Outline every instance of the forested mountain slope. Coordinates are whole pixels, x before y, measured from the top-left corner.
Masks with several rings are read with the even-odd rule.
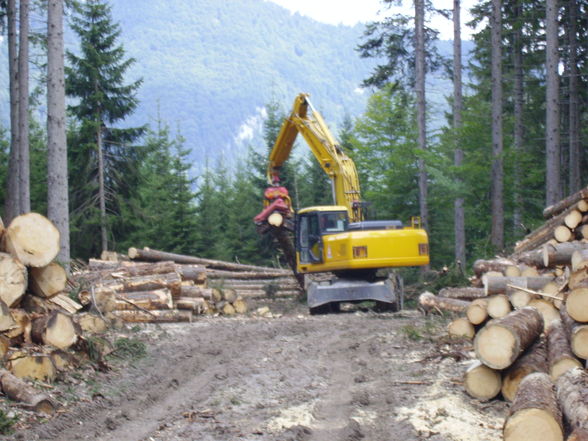
[[[145,79],[140,94],[141,106],[129,123],[142,124],[157,117],[157,111],[173,127],[178,127],[187,140],[186,146],[192,150],[195,161],[220,157],[231,158],[248,143],[249,128],[260,127],[260,110],[272,98],[288,105],[299,91],[309,92],[327,119],[335,125],[341,121],[345,113],[356,114],[363,110],[365,98],[357,88],[373,66],[373,60],[361,60],[355,50],[364,26],[336,26],[319,23],[264,0],[221,1],[215,0],[175,0],[169,3],[158,0],[126,0],[113,2],[113,17],[120,22],[122,29],[121,41],[130,55],[138,59],[132,73]]]

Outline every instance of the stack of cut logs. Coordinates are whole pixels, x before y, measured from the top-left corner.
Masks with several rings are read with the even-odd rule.
[[[476,360],[465,373],[464,386],[469,395],[481,400],[489,400],[501,394],[504,399],[512,403],[503,430],[505,440],[588,440],[588,372],[585,368],[588,357],[588,239],[588,188],[545,210],[545,215],[553,217],[518,244],[512,257],[474,263],[474,271],[477,277],[473,287],[461,288],[445,288],[436,296],[430,293],[422,293],[420,303],[424,309],[452,311],[463,315],[450,323],[448,329],[450,335],[473,339]]]
[[[100,259],[90,259],[88,267],[74,275],[83,288],[80,292],[79,299],[82,305],[94,304],[99,311],[108,316],[116,317],[128,322],[172,322],[191,321],[194,314],[212,314],[233,315],[247,312],[247,298],[295,295],[299,293],[296,280],[288,270],[248,265],[201,258],[149,249],[130,248],[127,256],[109,252],[103,254]]]
[[[0,219],[1,250],[0,255],[0,355],[5,369],[0,369],[0,387],[5,395],[36,410],[51,413],[55,410],[54,402],[43,394],[39,394],[19,378],[28,378],[43,381],[52,381],[59,370],[71,368],[88,354],[70,351],[82,347],[84,340],[83,334],[106,330],[106,322],[100,318],[89,314],[75,314],[82,306],[66,295],[67,279],[65,268],[53,261],[59,252],[59,232],[51,222],[43,216],[35,213],[29,213],[16,217],[5,229]]]

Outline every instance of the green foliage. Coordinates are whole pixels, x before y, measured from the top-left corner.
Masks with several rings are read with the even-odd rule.
[[[2,410],[0,410],[0,434],[5,435],[9,435],[14,433],[14,426],[18,421],[19,419],[17,415],[12,416],[8,416],[8,414]]]
[[[114,343],[115,351],[114,353],[117,357],[125,359],[134,361],[142,358],[146,356],[147,352],[145,343],[135,338],[130,338],[122,337],[117,339]]]

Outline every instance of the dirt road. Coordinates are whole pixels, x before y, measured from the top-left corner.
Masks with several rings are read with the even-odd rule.
[[[16,439],[35,440],[173,441],[178,440],[334,441],[449,440],[500,440],[504,405],[500,402],[480,404],[467,397],[459,384],[466,361],[456,361],[451,346],[440,344],[435,336],[442,332],[439,322],[410,311],[394,314],[362,312],[310,317],[302,306],[295,306],[279,318],[204,318],[193,323],[148,327],[139,334],[150,345],[149,353],[131,368],[108,373],[96,379],[94,398],[28,431],[17,433]]]

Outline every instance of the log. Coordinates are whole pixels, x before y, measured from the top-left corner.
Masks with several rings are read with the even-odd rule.
[[[543,331],[543,320],[540,314],[534,307],[524,307],[509,314],[503,318],[490,320],[477,334],[474,341],[475,352],[478,359],[486,365],[494,369],[504,369],[510,366],[522,352],[528,348]]]
[[[27,312],[22,309],[18,308],[14,308],[9,311],[12,317],[15,324],[12,328],[4,332],[4,335],[11,339],[16,339],[18,336],[23,343],[31,343],[31,324],[32,326],[31,316]]]
[[[578,322],[584,323],[588,322],[588,281],[584,281],[581,285],[576,287],[568,292],[565,302],[567,311],[571,318]]]
[[[40,317],[33,320],[31,334],[33,342],[41,344],[51,345],[60,349],[66,349],[74,345],[82,332],[69,315],[56,310],[45,316]]]
[[[171,292],[168,288],[145,291],[119,292],[115,295],[116,301],[115,310],[136,310],[138,309],[157,310],[173,309],[173,302]]]
[[[143,263],[141,262],[136,262],[127,261],[123,262],[120,262],[118,266],[114,269],[113,275],[115,274],[122,277],[135,277],[147,275],[162,274],[172,273],[177,271],[177,264],[172,261],[148,262]]]
[[[554,382],[563,374],[574,367],[582,367],[580,361],[574,356],[563,324],[561,320],[556,320],[551,323],[546,332],[548,354],[549,372],[551,378]]]
[[[564,217],[564,223],[568,228],[572,230],[576,228],[582,221],[583,216],[582,212],[577,209],[575,209],[571,211]]]
[[[201,314],[208,310],[209,308],[208,302],[203,298],[183,297],[179,297],[175,302],[175,308],[182,310],[189,310],[194,312],[197,314]]]
[[[544,331],[548,328],[553,321],[560,319],[559,311],[555,308],[551,302],[545,299],[534,299],[530,301],[528,306],[536,308],[542,316],[544,325]]]
[[[237,314],[243,314],[247,313],[248,309],[248,306],[246,301],[242,297],[238,297],[233,303],[233,306]]]
[[[9,254],[5,253],[0,253],[0,298],[7,306],[11,307],[17,304],[24,294],[27,287],[27,271],[25,266],[20,261]]]
[[[505,267],[504,274],[505,277],[520,277],[521,275],[521,270],[518,266],[514,265],[510,265]]]
[[[567,242],[571,240],[573,236],[572,232],[567,226],[563,225],[558,225],[554,230],[554,234],[553,232],[554,237],[557,241],[561,243],[563,242]]]
[[[281,269],[279,273],[273,270],[263,271],[242,271],[238,272],[236,271],[212,270],[208,269],[206,274],[208,279],[235,279],[250,280],[265,279],[269,280],[274,279],[281,279],[286,278],[295,280],[291,274],[292,273],[284,273]]]
[[[512,309],[509,299],[506,295],[502,294],[498,294],[488,298],[487,307],[486,307],[488,315],[492,318],[496,319],[504,317],[509,314]]]
[[[0,387],[5,395],[10,399],[19,403],[28,409],[44,414],[51,415],[55,413],[57,409],[56,403],[47,394],[39,392],[19,378],[15,376],[5,369],[0,369]]]
[[[569,265],[572,261],[572,257],[576,251],[586,250],[588,254],[588,244],[580,241],[573,241],[554,244],[547,244],[543,246],[542,251],[543,267],[552,268],[558,265]]]
[[[581,239],[583,240],[588,239],[588,224],[584,223],[576,228],[575,232],[576,236],[577,239]]]
[[[95,294],[104,293],[113,294],[122,292],[145,291],[164,289],[169,289],[173,296],[179,296],[181,292],[181,276],[176,272],[170,273],[148,275],[128,278],[117,280],[107,281],[93,286]]]
[[[523,307],[528,305],[531,300],[536,297],[527,290],[513,288],[509,288],[507,290],[510,303],[511,303],[514,309],[519,309]]]
[[[568,280],[568,285],[569,289],[574,289],[579,286],[581,286],[584,282],[588,281],[588,266],[577,270],[571,273]]]
[[[584,429],[574,429],[570,434],[566,440],[567,441],[588,441],[588,430]]]
[[[533,277],[540,277],[540,275],[537,269],[533,266],[524,266],[520,267],[521,277],[528,277],[526,278]]]
[[[51,262],[49,265],[37,268],[31,268],[29,281],[30,280],[29,286],[33,294],[47,298],[51,297],[59,293],[65,289],[67,282],[67,275],[64,268],[57,263]]]
[[[528,266],[539,268],[544,268],[543,258],[543,254],[542,249],[537,249],[521,253],[517,257],[517,261]]]
[[[474,398],[483,401],[489,400],[495,397],[500,393],[502,381],[500,372],[486,366],[477,360],[476,360],[467,369],[464,376],[464,387],[467,393]]]
[[[133,248],[129,248],[128,253],[129,257],[134,260],[158,261],[165,260],[170,260],[178,263],[203,265],[209,268],[231,271],[252,271],[273,272],[285,274],[291,274],[289,270],[282,270],[251,265],[246,265],[196,257],[172,253],[146,248],[141,249]]]
[[[176,264],[176,270],[180,275],[183,280],[191,280],[199,284],[205,283],[207,279],[207,269],[200,265],[194,265],[182,264],[184,265]]]
[[[75,357],[71,354],[63,350],[59,349],[54,349],[49,355],[49,356],[57,371],[64,371],[72,369],[78,365],[77,361]]]
[[[466,311],[466,315],[469,321],[474,325],[478,325],[484,322],[488,317],[487,306],[488,300],[485,298],[473,300],[471,304],[467,307]]]
[[[559,214],[563,211],[571,207],[577,207],[580,201],[584,199],[588,198],[588,187],[576,192],[563,199],[558,202],[547,207],[543,211],[543,218],[548,219]]]
[[[11,339],[6,336],[2,334],[0,334],[0,359],[4,359],[9,350],[11,343]]]
[[[221,308],[217,306],[217,307],[222,314],[231,316],[236,314],[236,311],[232,304],[231,304],[228,302],[224,302],[224,303]]]
[[[264,290],[249,290],[241,289],[237,291],[238,295],[245,298],[268,298],[268,293]],[[295,297],[299,296],[303,292],[299,289],[294,290],[281,290],[274,293],[272,297],[278,297],[282,298]]]
[[[20,260],[24,265],[34,267],[42,267],[47,265],[54,260],[58,253],[60,248],[60,237],[59,232],[52,222],[45,217],[37,213],[28,213],[15,217],[7,228],[3,237],[3,248],[12,255]]]
[[[507,285],[511,285],[536,291],[541,289],[549,282],[554,279],[551,277],[502,277],[495,276],[493,277],[484,277],[483,279],[484,287],[486,295],[501,294],[507,293]]]
[[[76,321],[82,330],[84,334],[98,334],[102,333],[106,331],[108,327],[106,320],[99,316],[88,312],[82,313],[75,316]]]
[[[37,352],[33,349],[29,350],[11,350],[6,356],[6,367],[12,374],[19,378],[28,378],[33,380],[46,381],[52,381],[55,379],[57,372],[55,367],[49,356],[45,354]]]
[[[112,314],[116,317],[121,319],[126,322],[135,323],[147,323],[151,322],[154,323],[177,322],[192,322],[192,311],[184,310],[172,309],[170,310],[154,310],[150,311],[130,310],[113,311]]]
[[[237,296],[236,292],[234,289],[228,288],[222,288],[221,291],[222,296],[222,300],[229,302],[227,303],[232,303],[236,300]]]
[[[553,383],[547,374],[541,373],[534,373],[525,377],[521,382],[505,423],[503,431],[503,441],[529,441],[533,440],[550,441],[563,441],[563,425],[562,416],[557,401]]]
[[[16,324],[11,314],[10,310],[4,301],[0,300],[0,332],[8,330],[16,326]]]
[[[429,292],[424,292],[419,297],[419,304],[427,313],[433,310],[463,313],[469,305],[469,302],[457,299],[444,298],[436,296]]]
[[[111,270],[117,270],[120,266],[120,262],[106,261],[99,259],[90,258],[88,262],[88,268],[90,271]]]
[[[200,286],[192,285],[181,285],[180,297],[203,298],[207,300],[212,300],[212,288],[204,288]]]
[[[539,337],[509,368],[504,371],[502,378],[502,387],[501,391],[505,400],[512,402],[514,399],[521,382],[526,376],[536,372],[547,373],[549,369],[545,340]]]
[[[509,259],[503,258],[498,258],[493,260],[487,260],[479,259],[474,262],[473,267],[474,274],[478,277],[482,277],[482,275],[490,271],[495,271],[503,274],[506,267],[515,265],[514,261]]]
[[[69,297],[68,295],[62,293],[54,296],[48,299],[48,302],[53,305],[70,314],[74,314],[78,312],[78,311],[82,309],[82,305],[77,302]]]
[[[571,268],[573,272],[575,272],[588,267],[588,245],[583,242],[578,242],[587,247],[585,248],[581,248],[579,247],[572,252],[569,263],[571,263]],[[575,241],[571,243],[576,243]]]
[[[129,259],[128,256],[122,254],[114,251],[104,250],[103,250],[100,257],[101,260],[108,261],[119,262],[124,261]]]
[[[580,368],[574,368],[569,370],[564,374],[559,377],[556,383],[556,392],[559,404],[566,420],[574,431],[588,433],[588,372]]]
[[[454,288],[447,287],[440,290],[438,294],[439,297],[452,298],[463,300],[472,300],[486,296],[482,288],[470,287],[452,287]]]
[[[563,324],[569,336],[570,345],[573,353],[578,357],[582,359],[588,359],[588,324],[578,323],[571,318],[567,312],[565,303],[560,309],[560,316]]]
[[[29,313],[42,314],[46,314],[56,308],[54,304],[49,302],[47,299],[43,298],[30,294],[25,294],[21,300],[20,305],[25,311]]]
[[[475,330],[473,325],[468,319],[464,317],[459,318],[455,319],[448,324],[448,333],[450,337],[459,338],[464,338],[472,340],[475,335]]]

